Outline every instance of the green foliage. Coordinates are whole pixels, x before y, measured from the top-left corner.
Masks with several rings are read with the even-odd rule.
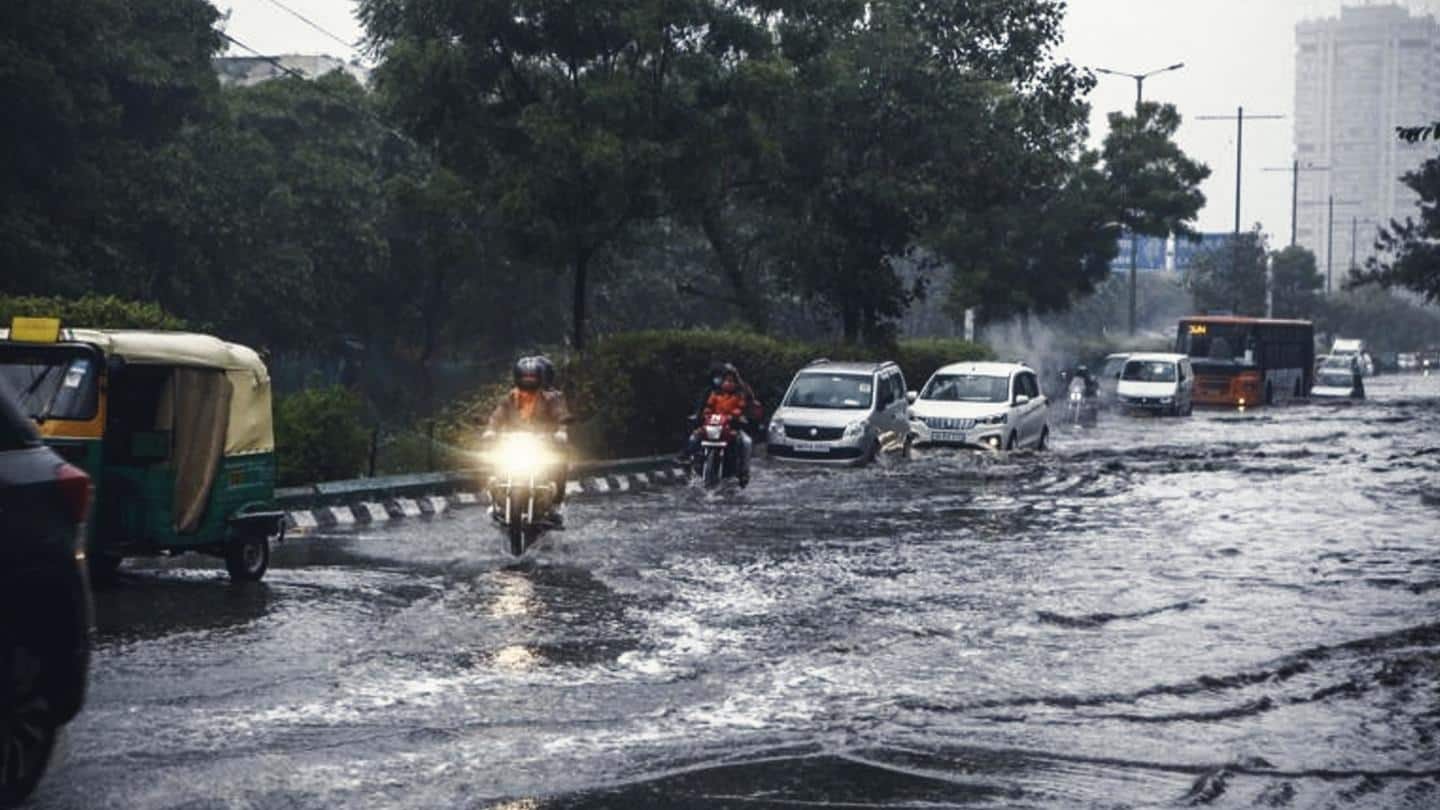
[[[74,299],[55,297],[25,296],[14,297],[0,295],[0,328],[6,328],[15,316],[58,317],[65,327],[108,329],[182,330],[188,327],[184,321],[169,314],[156,303],[128,301],[111,296],[88,295]]]
[[[1225,312],[1248,316],[1264,316],[1266,307],[1266,241],[1257,224],[1256,229],[1241,235],[1238,243],[1222,246],[1198,255],[1188,273],[1187,280],[1199,313]]]
[[[1158,237],[1194,234],[1191,224],[1206,201],[1198,186],[1211,174],[1208,167],[1189,158],[1173,141],[1182,120],[1174,105],[1149,102],[1139,105],[1135,117],[1113,112],[1109,115],[1110,130],[1103,148],[1103,158],[1124,226],[1129,232]]]
[[[1273,312],[1276,317],[1310,319],[1316,314],[1320,301],[1319,294],[1324,286],[1324,278],[1318,270],[1315,255],[1310,251],[1300,246],[1290,246],[1273,254],[1271,281],[1273,301]]]
[[[1416,292],[1432,303],[1440,303],[1440,156],[1426,161],[1418,170],[1406,174],[1402,181],[1419,195],[1419,219],[1408,218],[1403,222],[1392,222],[1390,228],[1382,228],[1377,241],[1378,254],[1367,261],[1366,270],[1354,274],[1347,286],[1374,284],[1387,289],[1398,287]]]
[[[1332,336],[1363,339],[1372,353],[1387,352],[1412,352],[1440,344],[1440,308],[1432,305],[1419,305],[1410,300],[1376,287],[1364,288],[1336,293],[1319,300],[1316,321],[1317,331]]]
[[[919,387],[934,370],[945,363],[988,358],[985,347],[955,339],[904,341],[887,351],[851,346],[824,346],[778,340],[746,333],[726,332],[668,331],[629,333],[604,339],[565,373],[574,409],[583,421],[583,449],[592,455],[608,456],[663,452],[675,449],[684,437],[686,415],[693,413],[705,389],[708,370],[718,360],[735,364],[770,413],[778,405],[797,369],[822,356],[835,360],[893,360],[900,364],[910,386]]]
[[[363,402],[356,394],[337,386],[308,389],[280,398],[275,409],[279,485],[288,486],[324,481],[354,478],[364,471],[370,447],[370,433],[365,424]]]

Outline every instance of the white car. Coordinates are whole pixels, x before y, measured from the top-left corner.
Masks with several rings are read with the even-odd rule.
[[[1117,388],[1117,401],[1120,407],[1128,411],[1143,410],[1159,414],[1189,415],[1193,409],[1194,374],[1188,355],[1163,353],[1137,353],[1129,356],[1124,365]]]
[[[768,426],[768,457],[782,460],[857,465],[871,461],[889,441],[907,442],[908,426],[904,378],[900,368],[893,362],[859,363],[821,360],[811,364],[797,373]]]
[[[911,429],[917,445],[940,445],[1005,450],[1027,447],[1043,450],[1048,445],[1049,429],[1047,416],[1048,402],[1040,391],[1037,375],[1033,369],[1018,363],[968,362],[945,366],[934,373],[921,391],[909,393]]]

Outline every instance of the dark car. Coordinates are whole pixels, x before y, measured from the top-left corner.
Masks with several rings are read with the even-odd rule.
[[[16,805],[33,791],[47,768],[61,727],[75,717],[82,705],[87,681],[92,604],[86,572],[82,531],[91,497],[90,478],[42,444],[33,423],[18,411],[8,389],[0,385],[0,556],[0,808]]]

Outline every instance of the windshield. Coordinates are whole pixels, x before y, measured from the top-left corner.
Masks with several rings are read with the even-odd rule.
[[[1176,369],[1174,363],[1166,361],[1136,361],[1127,362],[1121,379],[1128,381],[1149,382],[1176,382]]]
[[[49,350],[9,351],[0,356],[0,377],[14,393],[20,410],[33,419],[88,420],[94,418],[98,405],[98,393],[96,360],[87,355],[77,355],[73,352]]]
[[[1354,382],[1353,376],[1349,373],[1341,373],[1327,372],[1320,375],[1318,381],[1318,385],[1329,387],[1349,388],[1353,386]]]
[[[1249,324],[1182,323],[1180,336],[1177,341],[1177,351],[1194,358],[1212,361],[1246,362],[1246,348],[1253,348]]]
[[[956,374],[952,375],[935,375],[918,398],[926,400],[948,402],[1003,403],[1009,400],[1009,377],[968,374]]]
[[[868,409],[873,401],[873,389],[872,378],[868,375],[845,375],[801,374],[795,381],[783,404],[787,407],[843,410]]]
[[[1102,379],[1109,379],[1118,378],[1122,372],[1122,367],[1126,361],[1126,357],[1116,357],[1107,360],[1102,370],[1101,375]]]

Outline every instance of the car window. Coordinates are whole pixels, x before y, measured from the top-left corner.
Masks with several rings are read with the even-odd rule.
[[[893,400],[898,401],[905,401],[906,393],[903,377],[897,370],[890,375],[890,382],[893,394]]]
[[[21,449],[36,446],[39,442],[38,435],[31,420],[22,414],[16,406],[10,389],[4,381],[0,379],[0,452]]]
[[[1029,372],[1022,372],[1019,376],[1023,392],[1033,400],[1039,398],[1039,391],[1038,382],[1034,374]]]
[[[891,385],[891,379],[889,375],[882,375],[878,377],[878,407],[882,409],[887,407],[893,403],[894,399],[893,389]]]

